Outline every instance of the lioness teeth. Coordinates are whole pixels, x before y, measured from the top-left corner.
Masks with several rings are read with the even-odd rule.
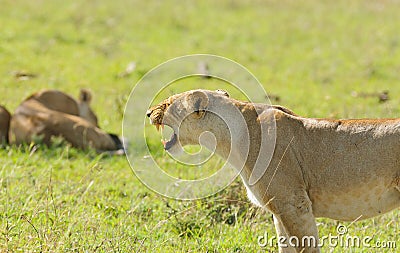
[[[162,124],[156,123],[155,126],[158,132],[159,131],[161,130],[159,129],[163,130],[164,128],[164,124]]]

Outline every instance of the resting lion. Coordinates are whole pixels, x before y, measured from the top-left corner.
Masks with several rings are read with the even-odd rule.
[[[20,104],[11,118],[9,113],[3,107],[0,111],[0,136],[6,142],[18,145],[24,143],[30,143],[39,140],[45,144],[50,145],[52,136],[61,136],[75,147],[83,149],[93,148],[100,152],[122,149],[122,143],[116,135],[107,133],[99,128],[97,117],[90,108],[91,94],[88,90],[82,89],[80,95],[78,102],[70,96],[58,90],[46,90],[33,94]],[[5,126],[9,126],[9,131]]]
[[[224,91],[193,90],[172,96],[149,110],[146,114],[157,127],[164,124],[170,126],[174,131],[172,138],[163,145],[165,149],[172,152],[181,145],[195,145],[199,143],[199,136],[206,131],[213,133],[217,141],[216,153],[226,158],[231,151],[234,155],[227,160],[234,166],[243,162],[244,166],[240,173],[251,201],[257,205],[267,209],[273,213],[276,230],[279,236],[286,238],[293,236],[301,241],[296,247],[280,248],[280,252],[319,252],[318,243],[318,232],[315,217],[325,217],[345,221],[352,221],[373,217],[394,210],[400,206],[400,119],[363,119],[345,120],[315,119],[298,116],[284,107],[238,101],[231,98]],[[273,121],[276,125],[276,141],[270,162],[264,154],[260,154],[261,161],[256,162],[262,142],[260,129],[270,129]],[[265,172],[255,184],[250,184],[250,175],[255,171]],[[243,117],[247,125],[233,124],[230,129],[222,119],[240,122],[238,115]],[[245,155],[243,143],[249,140],[249,154]],[[305,239],[310,240],[309,245],[301,243]],[[220,112],[220,116],[209,111]],[[249,136],[245,135],[248,128]],[[230,131],[235,134],[232,138]],[[268,164],[262,169],[263,164]]]
[[[8,137],[9,126],[10,122],[11,116],[7,109],[5,107],[1,106],[0,107],[0,146],[5,145],[9,142]]]

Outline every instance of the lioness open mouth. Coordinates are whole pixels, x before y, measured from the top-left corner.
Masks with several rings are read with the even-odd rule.
[[[174,133],[170,139],[171,140],[167,141],[163,140],[162,142],[165,150],[168,150],[169,149],[176,143],[177,139],[177,135]]]
[[[148,110],[147,109],[146,116],[150,118],[150,123],[156,127],[157,131],[161,131],[161,135],[164,128],[164,126],[168,126],[173,131],[169,140],[162,139],[161,141],[165,150],[168,150],[174,146],[177,142],[178,138],[175,129],[169,124],[174,124],[172,123],[168,123],[164,122],[164,117],[167,110],[170,106],[172,103],[172,99],[168,99],[160,104],[152,107]],[[172,121],[167,121],[170,122]]]
[[[172,128],[173,133],[168,141],[164,139],[161,140],[162,143],[165,150],[169,150],[177,141],[177,136],[175,132]],[[156,123],[154,124],[157,130],[162,132],[162,131],[164,128],[165,124],[162,124]],[[170,127],[169,125],[168,127]]]

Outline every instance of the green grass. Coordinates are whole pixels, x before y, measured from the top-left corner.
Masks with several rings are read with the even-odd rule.
[[[239,1],[235,0],[217,1],[59,1],[22,1],[2,0],[0,11],[0,102],[13,111],[23,98],[43,88],[57,88],[77,96],[80,87],[89,87],[94,93],[93,107],[99,117],[102,129],[120,134],[124,103],[135,83],[149,70],[166,60],[185,54],[208,53],[220,55],[234,60],[245,66],[260,80],[267,92],[280,97],[279,103],[302,115],[313,117],[351,118],[368,117],[399,117],[400,113],[400,36],[398,30],[400,6],[396,1]],[[215,196],[200,201],[182,202],[160,197],[141,184],[133,174],[125,158],[100,156],[91,151],[83,152],[66,146],[34,149],[28,147],[0,149],[0,252],[62,252],[66,251],[87,252],[235,252],[277,251],[276,247],[259,248],[257,238],[265,233],[275,235],[271,215],[251,205],[245,195],[244,188],[239,181]],[[373,236],[375,241],[399,241],[399,210],[375,218],[352,224],[349,231],[350,235]],[[377,98],[353,97],[352,92],[374,93],[389,90],[390,100],[379,104]],[[337,222],[327,219],[318,219],[320,235],[334,233]],[[396,252],[396,250],[346,249],[338,247],[334,249],[324,248],[324,252]],[[129,77],[117,77],[132,60],[138,66]],[[35,74],[35,78],[23,81],[16,78],[14,73],[22,71]],[[157,159],[165,160],[163,152],[156,148]]]

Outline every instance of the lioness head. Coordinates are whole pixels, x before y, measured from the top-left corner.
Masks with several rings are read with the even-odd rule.
[[[164,149],[172,153],[182,151],[181,147],[187,145],[195,145],[199,144],[199,137],[205,132],[212,132],[217,139],[217,143],[221,141],[229,141],[229,131],[227,126],[223,119],[217,115],[220,113],[215,113],[215,108],[222,110],[227,106],[232,106],[228,99],[229,95],[226,91],[219,90],[215,91],[203,90],[193,90],[171,96],[159,104],[152,107],[147,111],[147,115],[150,119],[151,123],[156,126],[157,130],[165,125],[169,126],[173,129],[173,133],[171,137],[168,141],[163,141]]]

